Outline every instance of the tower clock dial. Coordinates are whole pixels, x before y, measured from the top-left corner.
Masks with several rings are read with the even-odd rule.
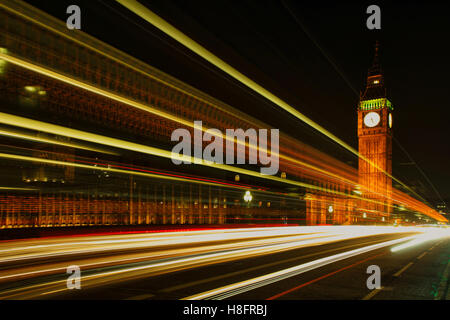
[[[370,112],[364,116],[364,124],[368,127],[374,127],[378,125],[380,121],[380,115],[376,112]]]
[[[392,128],[393,122],[393,120],[392,113],[389,113],[388,120],[389,124],[389,128]]]

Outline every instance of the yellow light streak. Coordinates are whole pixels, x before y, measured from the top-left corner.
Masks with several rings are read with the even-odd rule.
[[[6,1],[0,4],[1,7],[39,26],[57,34],[108,58],[127,67],[134,71],[149,77],[171,88],[193,97],[198,100],[212,105],[218,109],[234,116],[242,117],[244,116],[251,121],[258,124],[259,128],[268,126],[258,120],[254,119],[234,108],[228,105],[222,106],[213,97],[204,98],[202,93],[179,81],[175,80],[178,85],[173,85],[170,81],[166,81],[161,78],[141,69],[125,61],[133,61],[134,63],[142,66],[142,62],[104,43],[100,43],[109,53],[98,49],[94,46],[87,43],[94,43],[99,40],[93,38],[87,34],[81,32],[82,36],[89,41],[80,41],[79,37],[74,37],[72,33],[67,33],[66,26],[59,21],[47,15],[47,20],[50,19],[52,23],[44,23],[33,17],[24,13],[23,5],[31,12],[34,8],[24,3],[19,8],[14,2]],[[354,184],[354,182],[337,175],[331,173],[309,164],[287,156],[280,155],[280,158],[302,165],[327,175],[341,180],[347,183]],[[170,77],[158,71],[158,76]],[[0,50],[5,49],[1,53],[7,53],[6,49],[0,47]],[[147,68],[154,69],[147,65],[143,65]],[[117,58],[118,52],[122,58]],[[80,35],[79,31],[76,35]],[[208,130],[205,127],[204,131]],[[185,86],[188,90],[184,89]]]
[[[43,17],[42,12],[37,12],[35,8],[24,3],[18,4],[12,1],[3,1],[0,6],[5,9],[25,19],[72,41],[91,50],[115,61],[135,71],[145,75],[157,81],[206,103],[210,103],[219,109],[233,115],[236,113],[243,114],[230,106],[224,105],[228,108],[221,107],[216,100],[177,80],[173,79],[165,74],[114,48],[82,32],[74,33],[68,33],[65,24],[49,15],[45,15],[45,23],[41,22],[37,17]],[[280,156],[280,157],[301,164],[319,171],[333,177],[337,177],[347,183],[355,184],[353,182],[310,165],[297,161],[293,158]],[[424,199],[413,190],[399,180],[385,172],[386,174],[424,201]],[[157,73],[156,76],[142,69],[151,70]],[[0,48],[0,53],[7,53],[6,48]],[[105,52],[95,46],[100,46]],[[165,80],[161,79],[162,75]],[[230,112],[227,108],[232,109]]]
[[[119,3],[137,15],[165,33],[218,68],[280,107],[327,137],[366,162],[400,184],[418,197],[422,199],[415,191],[362,155],[356,150],[326,129],[313,121],[293,107],[258,84],[231,66],[173,26],[144,6],[135,0],[115,0]]]
[[[193,122],[184,119],[158,109],[152,106],[151,107],[133,100],[123,97],[103,89],[98,88],[94,86],[58,73],[43,67],[29,62],[11,55],[5,55],[0,52],[0,58],[3,58],[9,62],[19,66],[57,80],[80,88],[116,101],[156,115],[184,125],[191,128],[195,128]],[[355,182],[322,169],[318,167],[285,155],[279,154],[280,158],[314,170],[352,185],[355,185]],[[267,149],[251,144],[237,140],[237,143],[256,150],[260,149],[267,152]],[[235,144],[234,140],[218,132],[218,136],[223,139],[231,141]],[[201,131],[205,132],[209,129],[203,126]]]
[[[23,2],[18,6],[14,1],[4,0],[0,4],[1,7],[37,25],[90,50],[124,66],[132,70],[148,77],[171,88],[181,92],[202,102],[213,105],[218,109],[234,116],[238,115],[240,117],[245,116],[249,116],[232,107],[221,102],[220,103],[215,99],[178,80],[173,78],[166,74],[148,65],[143,63],[135,58],[105,43],[103,43],[80,30],[76,34],[67,30],[66,24],[46,14],[45,23],[29,15],[35,8]],[[101,44],[103,51],[91,44]],[[150,69],[158,75],[155,75],[142,69]],[[3,49],[6,54],[7,52],[6,48],[0,48],[0,53]],[[25,13],[24,6],[29,12]],[[252,121],[260,122],[253,118]],[[165,79],[161,79],[162,75]],[[84,41],[79,40],[84,39]]]
[[[185,120],[168,113],[124,97],[83,82],[61,74],[18,58],[11,55],[0,53],[0,58],[14,64],[35,72],[52,78],[99,95],[142,110],[171,120],[180,123],[189,127],[193,127],[193,122]]]
[[[35,188],[30,188],[14,187],[0,187],[0,190],[16,190],[21,191],[19,190],[28,191],[33,191],[40,190]]]
[[[33,71],[81,88],[117,101],[140,109],[146,111],[151,112],[157,115],[183,124],[193,128],[193,123],[170,114],[145,105],[136,101],[128,99],[74,79],[39,66],[10,55],[6,55],[0,52],[0,57],[12,63]],[[367,202],[382,204],[382,202],[335,191],[320,187],[291,180],[282,179],[272,176],[263,176],[253,171],[246,170],[224,165],[212,164],[202,160],[195,160],[203,165],[207,165],[217,167],[221,166],[221,169],[249,175],[272,180],[289,183],[289,184],[329,193],[363,200]],[[344,178],[310,165],[301,162],[292,158],[280,155],[280,158],[288,158],[288,160],[304,165],[324,173],[324,174],[337,177],[337,178],[353,184],[355,183]],[[177,159],[184,161],[192,161],[178,155]],[[245,143],[246,146],[253,148],[259,148],[252,145]],[[227,136],[219,135],[225,139],[229,139]],[[203,131],[208,130],[204,126]],[[154,155],[163,156],[160,153]],[[402,184],[401,182],[392,177],[395,180]],[[76,139],[84,140],[81,137]]]
[[[257,172],[224,164],[217,164],[190,156],[174,154],[170,151],[126,141],[74,129],[39,121],[17,116],[0,112],[0,123],[2,123],[14,126],[27,128],[82,140],[133,151],[170,159],[174,158],[181,161],[187,161],[205,166],[269,180],[320,191],[342,196],[360,199],[369,202],[384,204],[383,202],[378,201],[340,192],[293,180],[285,179],[275,176],[263,175]],[[41,162],[45,159],[26,157],[21,158],[24,160]],[[66,165],[81,166],[81,164],[72,164],[68,162],[62,162],[58,164]],[[1,157],[22,157],[3,153]],[[143,174],[137,172],[133,174]],[[120,170],[118,169],[108,169],[111,170]],[[45,160],[48,161],[56,161],[54,160]],[[123,170],[129,173],[130,171]]]
[[[6,130],[0,129],[0,135],[2,135],[17,138],[40,142],[65,146],[74,148],[103,153],[114,155],[119,155],[118,153],[90,147],[84,146],[76,143],[70,142],[62,142],[55,139],[40,137],[29,134],[22,133],[16,132],[12,130]]]
[[[12,56],[0,53],[0,57],[5,59],[12,63],[33,71],[81,88],[117,101],[140,109],[177,122],[192,128],[194,123],[147,106],[129,99],[117,95],[63,75]],[[171,152],[151,147],[143,146],[147,150],[131,149],[122,144],[116,145],[110,141],[114,140],[119,141],[111,138],[105,143],[96,138],[101,136],[45,123],[34,120],[26,119],[34,123],[27,122],[26,128],[33,128],[38,131],[45,131],[55,134],[62,135],[90,142],[94,142],[140,152],[168,158],[172,158]],[[273,176],[264,176],[253,171],[236,168],[227,165],[211,164],[203,160],[177,155],[176,158],[183,161],[216,167],[220,167],[224,170],[250,175],[261,178],[269,179],[311,189],[354,198],[374,203],[383,204],[382,202],[352,195],[292,180],[283,179]],[[280,155],[280,158],[284,158],[295,163],[306,166],[327,175],[335,177],[348,183],[354,183],[344,178],[303,162],[301,162],[290,157]],[[26,118],[9,115],[9,119],[3,119],[3,115],[8,115],[1,113],[3,123],[23,127],[23,122]],[[62,130],[49,130],[48,127],[53,128],[65,128]],[[255,148],[255,146],[245,143],[246,146]],[[73,135],[74,131],[82,134]],[[204,126],[201,130],[205,131],[207,130]],[[229,138],[226,136],[221,135],[225,139]],[[12,117],[16,121],[11,121]],[[133,144],[135,147],[140,145]],[[133,143],[125,142],[129,144]]]
[[[64,161],[55,160],[24,156],[10,154],[0,153],[0,158],[4,158],[18,160],[23,161],[38,162],[42,163],[75,167],[93,170],[112,172],[154,178],[186,182],[200,184],[215,186],[232,188],[245,190],[249,189],[246,187],[241,187],[234,185],[226,185],[218,183],[201,181],[197,180],[178,177],[174,177],[149,173],[127,170],[112,168],[95,166]],[[258,192],[267,193],[275,193],[268,191],[261,190]]]

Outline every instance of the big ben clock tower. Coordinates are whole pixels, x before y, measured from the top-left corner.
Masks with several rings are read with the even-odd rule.
[[[360,155],[369,161],[359,158],[359,183],[361,187],[362,197],[369,201],[361,201],[360,223],[365,220],[368,222],[387,222],[390,214],[392,212],[390,199],[392,190],[392,181],[390,177],[392,174],[392,135],[393,117],[392,115],[393,107],[391,103],[387,98],[384,80],[379,60],[379,43],[377,42],[375,48],[375,52],[373,65],[369,68],[368,72],[366,88],[360,97],[358,108],[358,129],[359,151]]]

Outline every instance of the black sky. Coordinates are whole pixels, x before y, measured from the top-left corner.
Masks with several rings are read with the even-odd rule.
[[[379,2],[344,2],[242,0],[238,1],[211,0],[142,0],[148,7],[230,64],[295,106],[299,110],[356,148],[356,110],[359,92],[363,87],[367,71],[372,61],[374,41],[381,40],[382,63],[389,96],[395,107],[394,119],[395,137],[427,175],[445,199],[450,203],[450,149],[448,143],[450,136],[449,112],[450,104],[448,85],[450,70],[448,34],[450,30],[448,22],[449,2],[397,2],[388,4]],[[78,4],[82,11],[82,30],[217,98],[317,147],[328,151],[356,166],[356,161],[347,153],[334,146],[298,121],[222,73],[159,31],[111,0],[93,1],[59,1],[31,0],[26,1],[61,19],[66,20],[65,8],[70,4]],[[408,183],[426,185],[426,197],[435,202],[438,198],[416,167],[402,165],[409,161],[398,147],[394,146],[394,175]],[[366,29],[366,7],[371,4],[379,4],[382,14],[382,30],[376,31]]]

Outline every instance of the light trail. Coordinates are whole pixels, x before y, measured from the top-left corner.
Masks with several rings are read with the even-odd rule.
[[[300,230],[296,227],[285,227],[281,228],[272,228],[264,229],[258,228],[231,230],[233,231],[224,230],[220,233],[210,231],[203,231],[177,232],[160,234],[129,236],[130,235],[112,237],[110,236],[104,236],[97,240],[89,239],[84,239],[84,241],[74,241],[70,239],[68,241],[36,245],[12,247],[9,245],[4,249],[0,249],[1,254],[0,263],[21,260],[25,259],[46,258],[52,257],[55,253],[59,255],[67,255],[75,253],[86,253],[95,251],[112,250],[142,247],[149,247],[164,246],[187,243],[197,243],[215,241],[221,241],[262,237],[293,236],[297,236]],[[302,232],[309,235],[317,232],[317,229]],[[39,250],[43,250],[37,255],[34,253]],[[9,256],[6,254],[14,254]]]
[[[118,153],[105,150],[97,148],[88,147],[77,143],[71,142],[65,142],[59,141],[55,139],[41,137],[15,131],[11,130],[0,129],[0,135],[33,141],[42,142],[50,144],[65,146],[84,150],[97,152],[106,154],[115,155],[119,155]]]
[[[36,191],[40,189],[35,188],[31,188],[15,187],[0,187],[0,190],[9,190],[26,191]]]
[[[97,166],[97,165],[101,165],[108,168],[112,167],[114,168],[125,169],[140,172],[151,173],[159,175],[178,178],[185,179],[184,181],[190,180],[194,181],[205,182],[209,182],[215,185],[221,185],[233,187],[240,189],[253,189],[264,192],[276,194],[280,193],[268,191],[268,188],[258,186],[239,183],[231,183],[225,180],[218,180],[192,176],[178,174],[167,172],[151,170],[123,164],[104,163],[88,161],[80,160],[74,160],[75,162],[84,163]]]
[[[152,106],[149,106],[113,93],[95,86],[86,83],[61,74],[49,69],[32,63],[23,59],[14,56],[10,54],[5,50],[0,51],[0,57],[2,61],[6,61],[19,66],[38,73],[94,93],[134,107],[168,119],[192,127],[192,123],[184,119],[158,109]],[[124,65],[149,76],[148,72],[145,72],[128,63],[121,61],[116,56],[122,53],[106,45],[100,47],[107,49],[108,53],[104,53],[99,49],[92,45],[95,41],[86,35],[85,38],[91,40],[89,45],[78,39],[73,39],[76,43],[80,44],[111,58],[115,61],[119,62]],[[356,182],[343,178],[343,177],[291,157],[280,154],[280,157],[289,161],[311,169],[327,176],[335,178],[339,181],[348,184],[354,188]],[[297,183],[295,185],[311,189],[362,200],[366,202],[370,202],[382,204],[381,202],[361,197],[353,196],[345,193],[339,192],[325,188],[317,187],[313,185],[301,184]],[[16,5],[11,3],[1,5],[6,9],[35,23],[42,25],[42,23],[16,10]],[[426,214],[439,221],[447,221],[446,219],[434,212],[429,211],[425,208],[421,206],[421,211],[426,211]],[[72,38],[72,37],[59,30],[55,26],[51,27],[43,25],[48,29],[61,34],[65,37]],[[415,192],[394,177],[389,176],[395,180],[418,196]],[[176,89],[178,87],[167,81],[170,86]],[[254,146],[244,143],[250,148],[258,148]],[[168,26],[175,29],[171,31],[180,32],[168,24]],[[194,41],[186,37],[187,42]],[[161,19],[163,25],[167,23]],[[139,62],[135,59],[133,59],[134,63]],[[269,92],[263,92],[266,94],[272,94]],[[286,106],[292,108],[293,111],[297,111],[290,106]],[[285,179],[278,182],[286,182]],[[203,128],[204,132],[208,128]],[[277,99],[274,95],[272,98]],[[140,66],[144,66],[141,62]],[[180,31],[181,36],[184,36]]]
[[[116,172],[130,172],[131,175],[135,172],[154,174],[158,176],[170,177],[180,179],[179,181],[188,181],[202,183],[217,186],[228,186],[231,188],[244,189],[242,190],[253,189],[259,192],[275,194],[278,196],[282,194],[289,195],[286,193],[274,192],[265,187],[241,183],[232,183],[226,180],[207,178],[191,175],[184,175],[168,171],[157,170],[134,165],[115,162],[108,162],[106,163],[92,160],[94,159],[84,158],[80,159],[78,158],[73,160],[73,162],[69,162],[58,160],[49,160],[52,161],[60,161],[52,164],[68,165],[67,166],[79,164],[90,165],[94,167],[84,167],[87,168],[97,170],[107,171],[112,168],[119,169],[124,169],[126,170]],[[46,153],[51,154],[57,157],[64,157],[65,153],[60,153],[49,151],[45,151]],[[27,148],[19,148],[17,149],[35,152],[42,152],[42,150]],[[30,162],[33,159],[46,159],[38,157],[28,157]],[[27,157],[20,160],[27,161]]]
[[[202,181],[198,179],[185,178],[173,176],[163,175],[155,173],[149,173],[138,171],[119,169],[109,167],[100,167],[93,165],[79,164],[79,163],[56,160],[46,159],[36,157],[32,157],[16,155],[10,154],[0,153],[0,158],[4,158],[18,160],[23,161],[36,162],[59,165],[101,171],[113,172],[117,173],[141,176],[145,177],[188,182],[207,185],[216,186],[223,186],[240,189],[247,190],[249,189],[249,187],[219,182],[221,181],[213,182]],[[263,190],[257,190],[260,192],[274,193],[269,191]]]
[[[14,56],[0,52],[0,59],[7,61],[11,63],[48,77],[82,89],[104,97],[136,108],[173,121],[177,122],[189,127],[193,127],[193,123],[158,109],[154,107],[150,107],[142,103],[129,99],[108,91],[72,78],[35,64],[29,62]]]
[[[116,101],[156,115],[181,124],[191,128],[195,128],[193,122],[184,119],[163,111],[153,106],[149,106],[127,98],[118,95],[64,75],[58,73],[43,67],[5,53],[0,52],[0,57],[6,61],[27,69],[74,86]],[[318,167],[288,156],[279,153],[279,157],[288,161],[305,167],[342,181],[354,187],[356,183],[341,176],[322,169]],[[236,140],[238,144],[242,144],[250,148],[258,150],[261,149],[267,152],[267,149],[247,143],[248,142],[243,143],[239,140]],[[222,134],[217,134],[223,139],[230,140],[230,138]],[[201,131],[205,132],[209,129],[203,126]]]
[[[394,177],[384,170],[362,155],[356,150],[326,129],[310,119],[306,116],[290,105],[261,86],[234,68],[202,46],[144,6],[135,0],[116,0],[116,1],[135,14],[148,22],[186,47],[218,68],[253,90],[273,103],[310,126],[327,137],[366,162],[371,166],[384,173],[384,174],[400,184],[408,190],[420,198],[418,194],[408,186],[401,181]]]
[[[238,245],[234,244],[202,246],[185,249],[159,250],[151,254],[129,254],[119,258],[93,258],[77,261],[77,265],[81,268],[86,271],[90,269],[116,265],[127,263],[145,261],[152,261],[143,266],[128,268],[120,268],[116,271],[103,273],[96,273],[94,277],[100,277],[146,269],[156,269],[159,274],[174,271],[169,269],[162,269],[159,267],[170,267],[181,263],[183,267],[190,266],[194,263],[209,261],[207,263],[217,263],[218,258],[222,259],[226,258],[226,261],[231,261],[239,258],[272,253],[310,245],[338,241],[341,237],[329,235],[317,236],[305,235],[307,236],[287,237],[274,241],[268,237],[263,240],[247,241]],[[1,273],[0,277],[0,281],[27,278],[31,276],[53,274],[56,272],[65,270],[67,263],[56,263],[61,267],[55,267],[29,271],[23,272],[23,271],[7,274]],[[53,259],[63,256],[84,253],[103,253],[112,250],[117,250],[117,248],[106,249],[108,248],[91,249],[86,251],[75,251],[68,253],[34,256],[34,259],[38,258]],[[130,250],[154,246],[138,245],[132,245],[121,248]],[[22,262],[30,259],[28,258],[19,257],[16,259],[5,260],[2,262],[8,262],[17,261]],[[203,241],[210,242],[219,241],[211,239]],[[184,258],[172,258],[177,256],[181,256]],[[161,244],[161,246],[168,246],[168,244]],[[192,244],[197,243],[194,240]]]
[[[263,175],[257,172],[228,165],[208,162],[194,157],[177,154],[173,154],[169,151],[118,139],[78,130],[48,123],[17,116],[0,112],[0,123],[40,131],[73,138],[84,141],[91,142],[152,155],[170,159],[174,158],[181,161],[186,161],[210,167],[242,174],[283,183],[325,192],[332,194],[358,199],[368,202],[382,204],[383,202],[324,188],[314,185],[275,176]],[[126,173],[132,172],[128,170],[123,170],[111,168],[99,168],[95,166],[91,166],[62,161],[53,160],[0,153],[0,157],[26,161],[49,163],[99,170]],[[439,221],[447,221],[445,218],[436,213],[420,209],[427,215]],[[158,177],[149,173],[137,172],[132,174],[152,177]],[[166,176],[165,179],[171,179],[182,181],[187,181],[180,178],[175,178]]]
[[[36,72],[81,88],[106,97],[132,106],[155,114],[191,127],[193,127],[193,123],[150,107],[132,100],[128,99],[90,85],[28,62],[5,53],[0,52],[0,58],[4,59],[12,63]],[[370,199],[352,195],[309,184],[302,183],[297,181],[284,179],[273,176],[264,176],[253,171],[237,168],[231,166],[216,164],[212,164],[198,158],[177,155],[173,155],[168,151],[145,146],[147,153],[168,158],[176,158],[182,161],[190,161],[197,164],[221,167],[221,169],[266,179],[275,180],[279,182],[307,188],[311,189],[362,200],[368,202],[382,204],[382,202]],[[280,158],[287,158],[287,160],[307,167],[329,176],[334,177],[343,182],[350,183],[353,188],[356,184],[347,179],[311,165],[280,154]],[[1,114],[9,117],[8,119],[4,119],[4,123],[20,127],[23,127],[17,121],[19,117],[5,114]],[[59,131],[47,131],[46,132],[73,137],[80,140],[84,140],[89,142],[96,141],[93,134],[88,134],[90,139],[79,137],[75,137],[66,133],[54,133]],[[29,127],[39,131],[45,131],[43,128],[47,127],[56,128],[56,125],[47,124],[43,127],[35,126]],[[425,213],[438,221],[447,221],[446,219],[438,215]],[[78,130],[64,128],[72,133]],[[27,119],[35,124],[40,122],[35,120]],[[114,146],[114,144],[106,143],[102,144]],[[247,143],[245,143],[246,146],[255,148]],[[115,146],[119,148],[123,148],[123,146]],[[203,127],[203,131],[208,130]],[[228,139],[226,135],[224,139]],[[149,147],[153,152],[149,151]],[[138,150],[128,149],[134,151]]]
[[[37,162],[82,168],[101,171],[105,171],[149,177],[156,178],[197,183],[218,186],[228,186],[232,188],[243,189],[247,190],[249,187],[226,184],[219,182],[206,182],[193,179],[189,179],[178,177],[148,173],[145,172],[117,169],[109,167],[100,167],[93,165],[80,164],[78,163],[64,161],[54,160],[10,154],[0,153],[0,158],[14,159],[17,160],[33,162]],[[259,176],[257,172],[237,168],[231,167],[230,171],[234,171],[238,173],[256,176],[265,179],[275,180],[281,182],[289,184],[308,188],[323,191],[328,193],[360,199],[367,202],[383,204],[382,202],[351,195],[319,187],[314,185],[310,185],[296,181],[284,179],[276,177],[263,175]],[[277,193],[264,190],[258,190],[259,192],[272,193]]]
[[[348,251],[312,261],[279,271],[232,284],[197,294],[183,298],[182,300],[194,300],[209,299],[220,300],[235,296],[285,279],[296,276],[323,266],[333,263],[375,250],[390,246],[410,240],[414,239],[418,236],[412,236],[384,242]]]
[[[178,154],[174,154],[170,151],[109,137],[87,132],[39,121],[13,115],[0,112],[0,123],[2,123],[18,127],[22,127],[74,138],[80,140],[87,141],[114,147],[152,155],[170,159],[174,158],[181,161],[185,161],[210,167],[265,179],[321,191],[343,196],[356,198],[371,202],[376,202],[376,201],[340,192],[301,182],[275,176],[263,175],[257,172],[228,165],[212,163],[192,156],[187,156]],[[1,157],[20,159],[30,161],[42,162],[55,161],[51,160],[11,155],[1,153]],[[58,161],[58,164],[65,164],[75,166],[84,166],[80,164],[71,164],[67,162]],[[110,170],[118,170],[116,169],[107,169]],[[88,165],[84,167],[90,168]]]
[[[37,162],[75,167],[100,171],[105,171],[149,177],[166,179],[170,180],[190,182],[218,186],[227,186],[231,188],[243,189],[244,190],[249,188],[246,186],[235,185],[228,183],[224,183],[219,181],[211,182],[201,181],[201,179],[176,177],[175,175],[164,175],[145,172],[145,170],[127,170],[108,167],[100,167],[93,165],[89,165],[57,160],[45,159],[36,157],[32,157],[10,154],[0,153],[0,158],[6,158],[24,161]],[[230,171],[256,176],[265,179],[275,180],[281,182],[318,190],[334,194],[362,200],[367,202],[383,204],[382,202],[343,193],[291,180],[271,176],[261,175],[253,171],[226,166],[229,167]],[[412,205],[415,209],[439,221],[446,221],[445,218],[437,216],[433,216],[433,213],[427,212],[426,209]],[[270,193],[277,193],[272,191],[262,190],[258,190],[259,192]],[[0,123],[2,120],[2,113],[0,113]],[[145,148],[147,146],[141,146]]]
[[[253,257],[351,239],[362,238],[373,235],[398,234],[409,232],[424,232],[419,228],[412,228],[337,226],[335,227],[288,227],[266,228],[246,228],[222,230],[220,234],[213,230],[163,233],[162,234],[98,236],[85,239],[75,238],[66,238],[0,242],[2,271],[0,269],[0,283],[59,274],[64,280],[53,281],[30,285],[26,283],[18,288],[4,290],[0,292],[0,298],[10,298],[54,293],[66,290],[65,268],[69,265],[66,258],[70,257],[70,264],[76,264],[83,269],[83,287],[91,287],[113,282],[142,277],[148,277],[184,269]],[[35,258],[35,263],[22,266],[23,262],[30,261]],[[144,248],[149,250],[133,253],[133,250]],[[67,257],[62,261],[57,261],[62,257]],[[90,254],[84,257],[79,254]],[[45,264],[38,263],[45,260]]]
[[[450,237],[450,230],[448,229],[434,229],[433,232],[428,232],[416,237],[412,240],[403,244],[391,248],[391,252],[396,252],[402,250],[419,245],[428,241],[435,240],[442,238]]]
[[[180,81],[175,79],[123,52],[105,43],[101,43],[101,49],[97,48],[94,43],[98,45],[98,40],[82,32],[78,32],[75,36],[73,32],[68,32],[66,24],[50,16],[46,16],[47,20],[43,22],[38,19],[31,14],[35,9],[26,3],[22,2],[18,5],[16,1],[4,0],[0,4],[0,6],[8,11],[58,35],[109,59],[134,71],[145,76],[207,104],[210,104],[219,109],[231,115],[241,117],[241,116],[248,117],[248,115],[211,97]],[[255,119],[251,120],[262,123]],[[156,76],[152,72],[157,74]],[[79,40],[84,39],[85,41]]]

